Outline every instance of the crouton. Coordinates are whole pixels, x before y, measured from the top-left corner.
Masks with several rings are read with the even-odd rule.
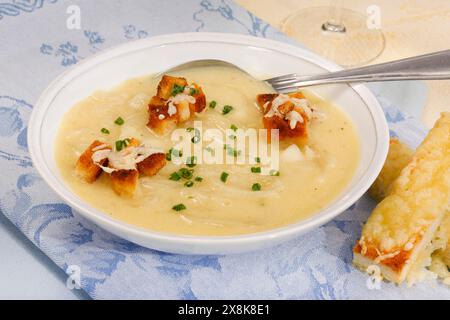
[[[192,118],[195,114],[204,110],[206,106],[206,97],[201,87],[194,83],[188,87],[187,79],[164,75],[158,85],[157,95],[152,98],[148,106],[149,118],[147,126],[159,135],[164,135],[173,130],[180,123],[187,121]]]
[[[166,75],[163,75],[162,79],[158,85],[157,92],[157,96],[162,99],[167,100],[172,96],[173,96],[173,90],[175,86],[184,87],[188,84],[185,78],[179,77],[174,77]]]
[[[157,174],[166,164],[166,155],[163,153],[154,153],[142,161],[137,164],[138,171],[143,175],[148,176],[153,176]]]
[[[157,135],[164,135],[176,128],[178,121],[177,117],[173,115],[169,117],[168,111],[168,107],[165,100],[155,95],[151,100],[148,107],[149,116],[149,120],[147,126],[154,131]]]
[[[95,140],[81,155],[77,161],[75,170],[76,174],[89,183],[93,183],[99,177],[103,170],[92,160],[92,156],[95,151],[107,149],[111,149],[111,147],[104,143],[97,140]],[[107,165],[107,159],[104,159],[99,162],[100,165],[105,166]]]
[[[264,128],[268,129],[268,140],[271,141],[270,132],[271,129],[279,129],[279,140],[292,140],[293,143],[303,144],[308,136],[307,128],[310,118],[305,109],[310,107],[296,106],[293,101],[289,100],[292,98],[297,99],[305,99],[304,95],[299,92],[286,95],[283,95],[285,102],[277,106],[275,111],[273,110],[272,105],[275,99],[279,98],[280,94],[261,94],[256,97],[257,103],[261,110],[264,116],[263,121]]]
[[[132,196],[137,188],[137,184],[139,176],[138,170],[119,170],[111,172],[111,181],[113,189],[118,195],[123,196]]]
[[[190,119],[193,113],[195,112],[193,111],[194,107],[195,106],[186,101],[182,101],[176,104],[177,112],[175,116],[177,118],[177,122],[180,123],[184,122]]]
[[[205,109],[206,105],[206,97],[201,87],[195,83],[194,83],[190,86],[193,86],[195,88],[195,92],[192,96],[194,97],[196,101],[195,104],[191,105],[191,109],[192,113],[199,113],[203,111]]]
[[[265,107],[266,103],[270,103],[279,95],[275,93],[276,94],[260,94],[256,96],[257,103],[260,109],[263,113],[264,114],[266,113],[266,109]]]

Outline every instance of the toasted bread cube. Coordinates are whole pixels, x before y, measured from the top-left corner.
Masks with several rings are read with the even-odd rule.
[[[166,100],[157,96],[153,96],[149,103],[148,108],[149,113],[155,115],[155,116],[164,115],[165,117],[169,117],[168,113],[168,107],[166,104]]]
[[[206,105],[206,98],[203,92],[201,87],[194,83],[190,87],[195,90],[195,93],[191,94],[192,97],[195,98],[195,103],[190,103],[186,101],[183,101],[175,104],[177,109],[177,115],[179,123],[185,122],[191,118],[197,113],[201,112],[205,109]]]
[[[266,112],[270,109],[269,108],[265,108],[266,103],[270,103],[279,95],[274,93],[275,94],[260,94],[256,96],[257,103],[261,110],[263,114],[268,113]]]
[[[142,161],[137,164],[138,171],[142,174],[146,176],[153,176],[157,174],[166,164],[166,155],[163,153],[154,153]]]
[[[280,140],[293,140],[293,142],[303,143],[307,136],[307,128],[306,130],[307,121],[305,118],[303,123],[298,122],[293,130],[290,126],[289,121],[288,121],[277,116],[267,117],[263,119],[264,128],[268,129],[268,135],[269,143],[271,140],[271,129],[279,129],[279,136]]]
[[[263,116],[263,122],[264,128],[268,129],[268,140],[271,141],[271,129],[279,129],[279,136],[280,140],[292,140],[293,143],[303,144],[307,137],[307,126],[309,121],[307,116],[303,110],[296,108],[294,104],[288,101],[277,108],[282,117],[276,115],[269,117]],[[278,94],[259,94],[256,99],[259,107],[265,116],[270,110],[274,99],[278,97]],[[302,117],[303,121],[297,121],[295,127],[291,129],[290,123],[291,122],[284,117],[291,111],[296,111]],[[289,94],[290,97],[300,99],[305,99],[304,95],[299,92]]]
[[[191,85],[195,88],[196,92],[194,95],[192,95],[196,100],[195,104],[191,105],[191,110],[192,114],[201,112],[205,109],[206,105],[206,97],[201,87],[195,83],[194,83]]]
[[[177,123],[178,121],[177,117],[173,116],[169,116],[168,112],[168,108],[165,100],[155,95],[151,100],[148,107],[149,116],[149,120],[147,126],[154,131],[157,135],[164,135],[176,128]]]
[[[100,150],[107,149],[111,149],[111,147],[104,143],[97,140],[95,140],[81,155],[77,161],[75,170],[76,174],[89,183],[92,183],[97,180],[101,173],[102,173],[102,169],[92,160],[92,156],[95,151]],[[107,159],[103,159],[99,164],[103,166],[107,166]]]
[[[163,75],[162,79],[158,85],[157,92],[157,96],[162,99],[167,100],[172,96],[172,91],[174,86],[177,85],[181,87],[185,87],[188,84],[185,78],[179,77],[174,77],[166,75]]]
[[[118,195],[123,196],[132,196],[136,190],[139,176],[138,170],[118,170],[111,173],[111,181],[113,189]]]
[[[187,101],[183,101],[176,104],[177,112],[174,116],[177,117],[179,123],[180,122],[181,123],[186,121],[189,120],[194,113],[193,108],[194,110],[194,105],[189,104]]]
[[[152,98],[149,104],[149,121],[147,126],[159,135],[164,135],[176,128],[177,124],[187,121],[192,118],[195,114],[204,110],[206,106],[206,97],[201,87],[194,83],[191,86],[187,87],[188,84],[185,78],[164,75],[158,85],[157,95]],[[177,94],[182,93],[186,95],[190,95],[195,99],[195,103],[189,103],[189,99],[174,99],[175,92],[173,90],[176,85],[180,87],[180,90],[176,92]],[[169,114],[169,108],[171,102],[176,108],[176,112]],[[187,90],[191,87],[191,91]]]

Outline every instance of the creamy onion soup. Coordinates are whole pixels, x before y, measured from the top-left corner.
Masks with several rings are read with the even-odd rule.
[[[308,217],[327,206],[341,194],[350,182],[358,165],[360,154],[360,143],[352,122],[338,107],[308,91],[302,92],[313,112],[309,120],[307,138],[299,142],[279,139],[279,167],[263,175],[261,159],[252,159],[252,163],[236,164],[223,163],[219,164],[193,163],[188,166],[175,164],[173,151],[165,162],[150,175],[139,175],[136,188],[132,195],[125,196],[117,194],[117,189],[112,188],[110,172],[104,172],[94,181],[87,182],[76,173],[75,167],[78,159],[93,141],[100,141],[94,152],[110,146],[104,153],[111,155],[114,148],[125,148],[135,140],[146,145],[140,152],[150,156],[155,149],[166,154],[175,144],[170,133],[161,136],[148,128],[149,118],[148,104],[155,94],[161,78],[149,76],[130,80],[109,91],[97,91],[71,108],[64,117],[60,126],[56,143],[56,161],[63,178],[78,196],[96,208],[121,221],[155,231],[188,235],[231,235],[252,233],[292,224]],[[230,129],[262,129],[264,116],[256,99],[257,95],[274,92],[266,83],[252,78],[237,69],[223,67],[207,67],[184,71],[176,76],[187,78],[188,82],[198,84],[206,97],[206,108],[192,118],[177,124],[178,128],[191,132],[195,122],[201,122],[202,130],[214,128],[229,136]],[[224,146],[225,153],[249,153],[248,149],[238,150]],[[301,120],[291,115],[285,117],[292,128]],[[165,116],[159,114],[158,119],[162,121]],[[207,149],[207,143],[202,143],[203,149]],[[192,93],[199,90],[191,86]],[[303,98],[294,101],[305,102]]]

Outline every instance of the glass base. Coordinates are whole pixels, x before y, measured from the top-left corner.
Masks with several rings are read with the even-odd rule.
[[[282,27],[283,32],[287,34],[315,52],[333,61],[338,64],[346,67],[364,65],[376,59],[383,51],[385,47],[385,39],[383,33],[378,29],[369,29],[367,25],[367,16],[348,9],[342,8],[341,17],[343,26],[326,24],[330,20],[331,7],[314,7],[300,10],[287,18]]]

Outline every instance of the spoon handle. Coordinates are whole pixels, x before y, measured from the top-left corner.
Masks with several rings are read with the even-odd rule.
[[[273,78],[266,80],[269,83],[278,91],[288,91],[300,87],[322,84],[360,82],[390,81],[403,80],[429,80],[450,79],[450,50],[446,50],[429,54],[378,64],[350,69],[324,74],[309,76],[302,76],[294,74]]]

